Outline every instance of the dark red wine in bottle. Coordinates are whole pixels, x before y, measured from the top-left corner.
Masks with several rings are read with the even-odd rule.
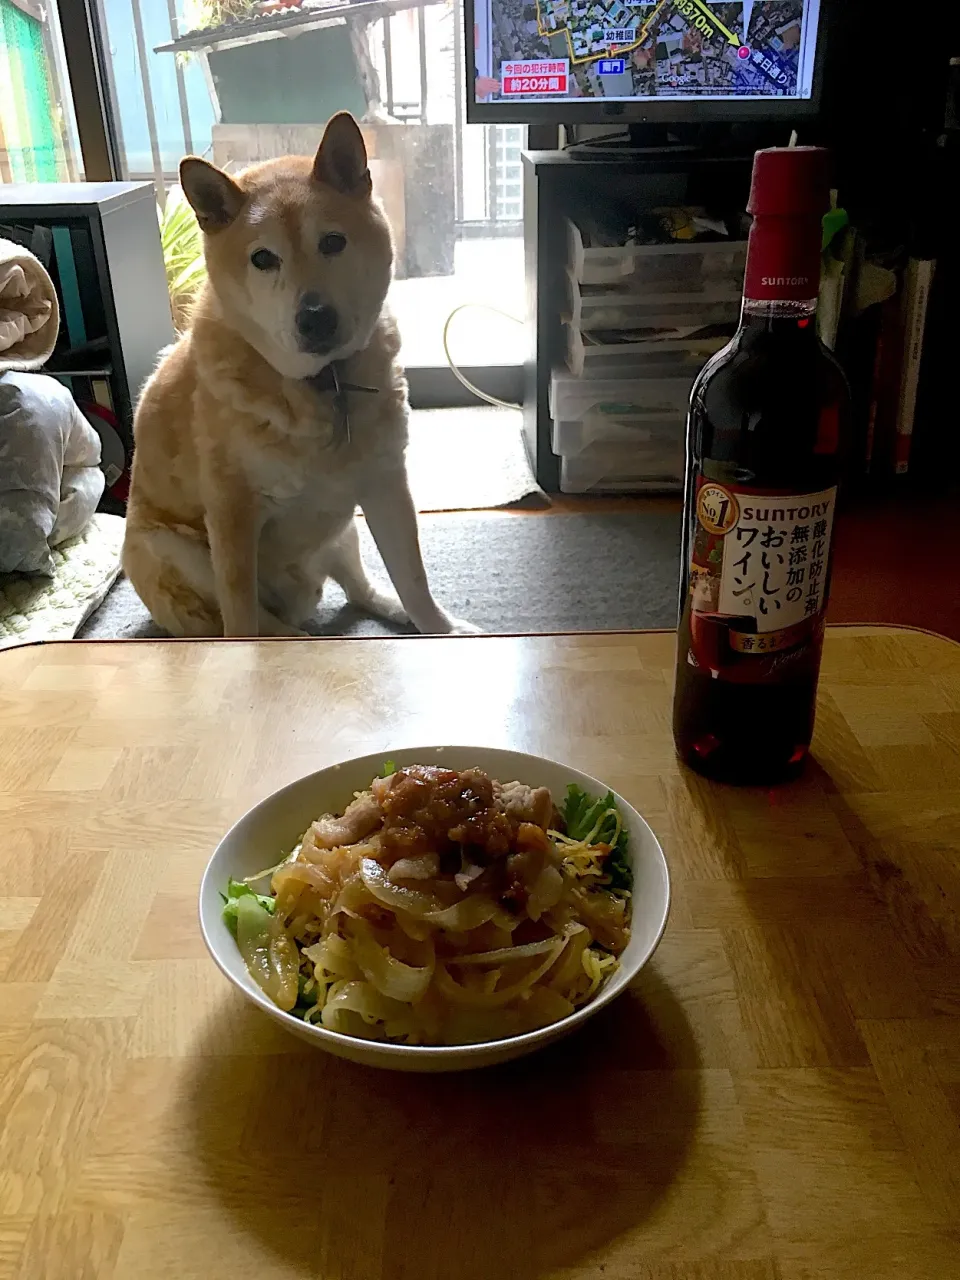
[[[830,577],[837,494],[847,442],[849,396],[843,372],[817,338],[816,311],[820,270],[821,220],[829,205],[828,153],[819,148],[766,149],[755,154],[749,209],[752,215],[740,326],[729,344],[708,362],[693,386],[688,421],[680,609],[673,731],[680,758],[703,775],[734,783],[768,783],[787,779],[801,771],[811,741]]]

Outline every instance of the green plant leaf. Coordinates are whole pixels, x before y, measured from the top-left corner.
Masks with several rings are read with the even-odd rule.
[[[171,293],[176,294],[187,292],[192,296],[204,279],[206,271],[204,260],[202,256],[185,265],[169,284]]]
[[[193,211],[179,187],[172,187],[168,194],[165,207],[158,211],[161,239],[168,288],[175,313],[182,316],[205,279],[206,269],[203,254],[203,240],[202,233]]]

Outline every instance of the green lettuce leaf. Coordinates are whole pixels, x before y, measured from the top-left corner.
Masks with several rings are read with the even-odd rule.
[[[318,997],[316,983],[310,992],[304,991],[308,980],[305,974],[301,972],[298,981],[298,996],[295,1006],[291,1011],[294,1016],[304,1019],[307,1012],[316,1005]]]
[[[222,914],[224,920],[234,937],[237,933],[237,904],[239,899],[245,896],[253,896],[263,908],[271,914],[275,911],[276,901],[272,896],[255,894],[252,889],[241,881],[229,880],[226,894],[221,893],[224,903]]]
[[[578,786],[569,785],[562,811],[567,834],[576,841],[591,838],[591,843],[606,843],[611,845],[611,852],[604,867],[610,878],[608,889],[613,892],[631,891],[633,881],[632,870],[626,857],[628,834],[621,815],[621,829],[614,842],[617,823],[613,812],[619,813],[612,791],[599,799],[594,799]]]

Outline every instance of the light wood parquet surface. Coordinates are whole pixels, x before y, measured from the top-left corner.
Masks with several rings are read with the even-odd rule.
[[[814,762],[800,784],[770,792],[715,788],[685,773],[674,761],[669,727],[672,635],[320,642],[59,645],[0,653],[0,1276],[5,1280],[293,1280],[535,1280],[947,1280],[960,1274],[960,647],[923,633],[848,628],[828,634]],[[510,746],[561,758],[617,787],[646,815],[663,842],[673,877],[674,907],[663,945],[632,991],[564,1045],[509,1067],[449,1078],[389,1076],[332,1059],[287,1035],[236,996],[205,954],[195,917],[199,876],[219,836],[249,805],[296,776],[353,754],[441,741]]]

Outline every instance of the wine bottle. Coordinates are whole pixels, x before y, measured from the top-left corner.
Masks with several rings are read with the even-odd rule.
[[[703,775],[734,783],[769,783],[793,777],[802,769],[811,741],[829,587],[837,492],[848,444],[849,394],[843,372],[817,336],[816,311],[820,268],[821,220],[829,205],[828,153],[818,147],[766,149],[755,154],[748,212],[752,213],[740,325],[731,342],[708,362],[693,385],[688,418],[679,628],[674,706],[674,735],[680,758]]]

